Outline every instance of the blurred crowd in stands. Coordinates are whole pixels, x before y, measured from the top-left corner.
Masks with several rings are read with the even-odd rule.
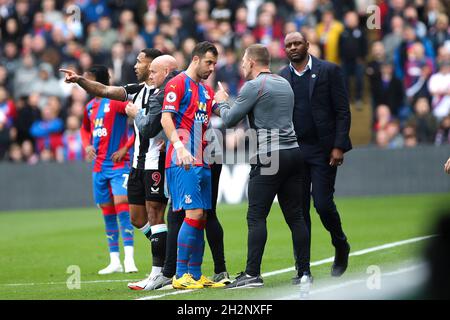
[[[79,129],[85,105],[90,97],[76,85],[64,83],[63,75],[57,69],[64,67],[82,73],[95,63],[109,66],[113,86],[136,82],[133,66],[138,52],[145,47],[153,47],[176,57],[180,70],[186,67],[196,42],[206,40],[215,43],[219,50],[219,59],[215,74],[207,81],[214,86],[219,80],[226,86],[232,97],[236,96],[243,81],[239,66],[243,50],[253,43],[262,43],[268,47],[272,56],[272,71],[277,72],[287,64],[283,41],[285,34],[296,30],[304,33],[310,43],[310,54],[341,65],[346,79],[354,112],[361,112],[368,107],[372,116],[372,143],[383,148],[413,147],[419,144],[450,144],[450,69],[449,0],[291,0],[277,1],[249,0],[245,1],[225,0],[64,0],[0,0],[0,160],[33,163],[40,161],[78,161],[84,158]],[[233,148],[240,143],[243,130],[226,136],[226,147]],[[215,118],[214,124],[220,127],[220,120]]]

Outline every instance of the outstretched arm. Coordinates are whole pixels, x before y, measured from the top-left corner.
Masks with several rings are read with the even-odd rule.
[[[101,83],[95,81],[89,80],[75,73],[74,71],[66,69],[59,69],[60,72],[64,72],[66,74],[65,81],[67,83],[76,83],[82,87],[86,91],[94,96],[108,98],[114,100],[125,101],[127,97],[126,91],[123,87],[117,86],[107,86]]]

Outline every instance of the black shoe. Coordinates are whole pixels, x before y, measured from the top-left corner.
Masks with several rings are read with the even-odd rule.
[[[341,246],[336,246],[335,251],[335,257],[334,262],[331,269],[331,276],[336,277],[340,277],[346,270],[348,265],[348,261],[350,250],[350,246],[347,241],[345,244]]]
[[[296,276],[291,279],[293,285],[300,285],[301,282],[301,278],[305,275],[309,277],[311,281],[312,284],[313,280],[313,277],[310,272],[301,272],[296,275]]]
[[[225,289],[244,288],[248,288],[263,287],[264,283],[262,278],[260,275],[256,276],[251,276],[245,273],[246,272],[241,272],[236,278],[236,279],[229,284],[225,286]]]

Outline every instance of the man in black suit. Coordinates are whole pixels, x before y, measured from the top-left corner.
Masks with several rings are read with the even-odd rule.
[[[285,51],[291,63],[280,72],[281,76],[288,80],[295,94],[295,103],[293,121],[298,140],[305,162],[305,206],[304,210],[306,223],[311,231],[310,208],[310,191],[312,194],[315,207],[325,228],[330,232],[332,243],[335,248],[335,257],[331,272],[331,276],[341,276],[347,268],[350,247],[341,226],[341,221],[334,200],[334,188],[337,170],[338,166],[342,165],[344,158],[344,153],[352,148],[349,136],[351,117],[346,86],[342,71],[340,67],[329,62],[315,58],[308,53],[309,44],[303,33],[293,32],[285,36]],[[294,283],[300,279],[294,278]]]

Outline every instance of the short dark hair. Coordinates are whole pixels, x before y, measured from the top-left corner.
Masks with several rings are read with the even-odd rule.
[[[140,51],[145,54],[145,57],[152,60],[164,54],[159,50],[155,48],[146,48]]]
[[[194,56],[198,56],[199,58],[203,58],[206,54],[207,52],[211,52],[216,58],[218,55],[218,50],[211,42],[205,41],[197,44],[194,48],[192,52],[192,60]]]
[[[249,46],[246,50],[248,57],[254,60],[260,65],[265,66],[269,66],[271,58],[268,49],[264,46],[260,44],[256,44]]]
[[[103,65],[93,65],[86,71],[89,73],[93,74],[95,78],[95,81],[99,82],[107,86],[109,85],[110,75],[109,77],[109,72],[107,67]]]

